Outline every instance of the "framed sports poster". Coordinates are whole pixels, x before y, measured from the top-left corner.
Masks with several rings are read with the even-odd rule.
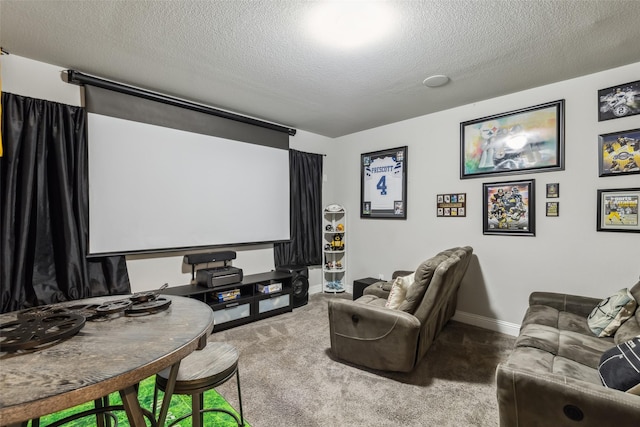
[[[599,90],[598,95],[599,110],[598,111],[598,121],[602,121],[640,114],[640,80]]]
[[[462,122],[460,126],[460,179],[492,175],[507,175],[564,170],[564,100],[556,101],[478,119]]]
[[[598,207],[597,216],[597,231],[633,232],[640,233],[640,222],[638,209],[640,204],[640,188],[627,188],[623,189],[603,189],[597,190]]]
[[[483,184],[483,234],[514,235],[535,236],[535,179],[526,180]]]
[[[360,218],[367,218],[406,219],[407,215],[407,146],[394,148],[361,154],[361,191]]]
[[[621,132],[617,132],[599,135],[599,177],[634,174],[640,173],[640,129],[634,129]]]

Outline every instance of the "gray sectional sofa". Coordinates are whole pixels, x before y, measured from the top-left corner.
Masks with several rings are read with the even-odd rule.
[[[640,427],[640,385],[626,391],[604,387],[598,369],[603,353],[640,335],[640,309],[636,308],[632,316],[621,324],[613,336],[600,338],[589,327],[588,316],[603,299],[544,292],[535,292],[530,295],[528,308],[513,350],[507,361],[498,365],[496,373],[497,395],[501,427],[555,426],[596,427],[612,426],[619,427]],[[640,304],[640,281],[629,290],[634,299]]]

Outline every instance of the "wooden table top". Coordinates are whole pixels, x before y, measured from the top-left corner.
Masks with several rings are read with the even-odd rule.
[[[33,351],[23,351],[12,353],[0,352],[0,425],[6,425],[31,419],[72,407],[129,387],[172,365],[197,349],[200,338],[211,333],[213,326],[213,312],[209,306],[197,300],[178,296],[165,296],[173,301],[167,310],[144,316],[128,317],[123,315],[100,321],[87,321],[82,329],[74,336],[50,346]],[[125,297],[101,297],[69,302],[68,304],[90,303],[94,304]],[[15,320],[17,315],[13,312],[0,315],[0,324]]]

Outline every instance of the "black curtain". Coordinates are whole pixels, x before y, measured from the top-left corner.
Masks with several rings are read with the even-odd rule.
[[[290,265],[308,266],[322,264],[321,230],[322,224],[322,176],[323,156],[319,154],[309,153],[289,149],[290,183],[290,222],[291,238],[290,242],[274,244],[274,252],[275,266]]]
[[[86,115],[82,108],[2,92],[2,137],[4,156],[0,158],[0,270],[1,312],[13,311],[27,307],[95,296],[130,293],[130,287],[125,258],[121,256],[92,259],[86,259],[88,227],[88,193]]]

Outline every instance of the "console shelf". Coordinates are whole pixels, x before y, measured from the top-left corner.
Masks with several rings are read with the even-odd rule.
[[[197,285],[185,285],[167,288],[161,292],[165,294],[195,298],[211,306],[214,313],[214,325],[213,332],[219,331],[276,315],[292,311],[292,274],[287,272],[279,271],[268,272],[245,276],[241,282],[210,288]],[[261,293],[258,285],[270,285],[278,283],[282,284],[282,290],[271,293]],[[217,295],[220,293],[236,291],[240,293],[238,298],[226,301],[219,301]]]

